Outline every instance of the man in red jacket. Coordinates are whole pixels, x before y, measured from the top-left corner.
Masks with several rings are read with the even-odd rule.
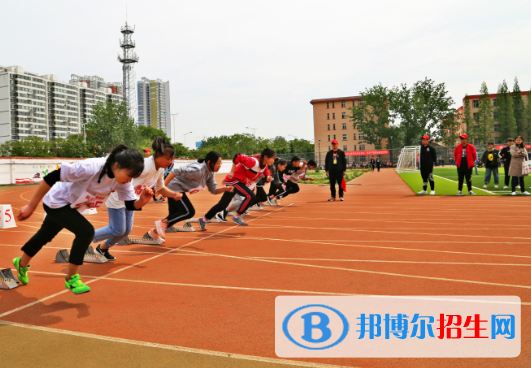
[[[461,144],[456,147],[454,153],[458,174],[458,191],[457,195],[462,195],[463,180],[466,176],[468,191],[468,195],[476,195],[472,190],[472,184],[471,180],[472,174],[472,170],[475,162],[477,158],[477,153],[475,148],[472,144],[468,144],[468,136],[469,135],[465,134],[460,135]]]

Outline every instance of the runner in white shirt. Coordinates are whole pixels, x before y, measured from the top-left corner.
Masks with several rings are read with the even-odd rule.
[[[65,287],[76,295],[90,291],[89,287],[82,283],[78,273],[78,267],[83,264],[84,256],[94,236],[94,229],[91,224],[80,212],[88,208],[101,207],[111,192],[116,192],[119,199],[125,201],[126,208],[133,210],[138,210],[148,203],[153,193],[150,188],[145,188],[137,200],[130,180],[139,176],[144,168],[143,157],[138,150],[119,144],[108,157],[83,160],[72,164],[63,163],[60,169],[48,174],[40,184],[28,205],[22,207],[17,217],[19,221],[29,219],[42,199],[44,209],[47,215],[40,229],[22,248],[22,256],[14,259],[13,263],[18,273],[18,278],[25,286],[29,281],[28,276],[29,264],[32,258],[65,227],[75,235],[69,258],[69,265],[65,281]]]
[[[144,159],[144,169],[141,175],[133,180],[132,184],[137,196],[146,188],[151,188],[155,187],[155,193],[159,193],[169,198],[173,198],[178,194],[164,186],[164,171],[173,161],[175,153],[173,146],[162,137],[156,137],[152,144],[153,154],[149,157]],[[114,192],[110,196],[106,203],[109,219],[109,225],[100,229],[96,230],[93,242],[98,243],[105,241],[97,246],[96,251],[104,256],[109,260],[115,260],[116,258],[110,254],[109,249],[124,238],[128,236],[132,229],[134,218],[134,212],[127,209],[124,202],[119,198],[118,193]]]

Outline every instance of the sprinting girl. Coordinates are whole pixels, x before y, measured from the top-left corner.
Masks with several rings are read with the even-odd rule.
[[[20,282],[25,285],[29,282],[28,273],[30,260],[65,227],[75,235],[69,258],[69,265],[65,280],[65,287],[76,295],[90,291],[89,287],[82,282],[78,273],[78,267],[83,264],[84,256],[94,236],[94,229],[90,222],[80,213],[86,209],[100,207],[104,204],[107,197],[114,191],[118,194],[119,199],[125,201],[126,208],[132,211],[141,209],[151,198],[153,194],[150,188],[145,188],[138,199],[131,184],[131,180],[139,176],[144,168],[144,159],[138,150],[119,144],[108,157],[88,159],[71,164],[63,163],[61,168],[48,174],[40,184],[28,205],[22,207],[17,217],[19,221],[29,219],[42,199],[44,209],[47,215],[40,229],[22,248],[22,256],[14,259],[13,263],[17,271]]]
[[[173,146],[162,137],[156,137],[152,144],[153,154],[144,159],[144,169],[138,178],[133,179],[132,184],[136,194],[140,195],[145,187],[154,188],[156,193],[159,193],[169,198],[176,197],[177,193],[165,187],[163,178],[165,169],[172,164],[175,153]],[[108,250],[128,235],[132,230],[134,218],[134,211],[127,209],[124,202],[118,198],[118,194],[114,191],[110,196],[106,203],[109,220],[109,225],[95,231],[93,242],[98,243],[105,241],[97,246],[96,251],[109,260],[117,259]]]
[[[195,210],[186,193],[187,192],[191,195],[205,189],[205,185],[212,194],[228,193],[232,193],[233,187],[225,187],[217,188],[217,184],[215,180],[215,174],[221,168],[222,162],[221,155],[215,151],[210,151],[204,159],[200,159],[196,162],[184,166],[176,167],[173,170],[166,178],[166,185],[172,190],[177,192],[177,196],[168,199],[168,203],[169,215],[165,218],[155,222],[155,228],[149,231],[145,237],[156,238],[165,238],[166,229],[181,221],[184,221],[191,218],[195,215]]]
[[[271,182],[267,198],[268,204],[271,206],[277,206],[279,205],[276,200],[275,195],[285,193],[286,187],[283,176],[287,165],[287,161],[281,158],[277,158],[274,163],[271,167],[272,182]]]
[[[316,164],[314,160],[310,160],[309,162],[303,161],[301,166],[301,160],[298,156],[294,156],[291,161],[287,166],[285,170],[283,175],[286,182],[286,189],[284,193],[279,193],[274,197],[278,199],[282,199],[288,196],[288,195],[297,193],[300,189],[298,183],[298,181],[306,175],[307,170],[315,168]]]
[[[222,211],[228,207],[235,194],[241,194],[245,199],[240,206],[237,211],[238,216],[233,216],[232,221],[237,224],[243,226],[248,225],[242,220],[241,216],[255,200],[255,195],[253,191],[248,188],[247,183],[254,183],[262,174],[269,178],[270,177],[268,168],[274,161],[276,154],[271,148],[265,148],[261,154],[250,156],[250,157],[239,153],[235,155],[231,171],[227,175],[224,180],[226,185],[234,187],[234,191],[224,193],[219,203],[214,206],[202,217],[198,219],[199,224],[202,231],[206,231],[206,225],[218,212]]]

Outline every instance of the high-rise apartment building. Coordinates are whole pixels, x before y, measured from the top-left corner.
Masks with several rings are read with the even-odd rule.
[[[121,93],[121,84],[108,84],[98,77],[85,77],[88,81],[80,81],[81,77],[73,78],[69,83],[59,82],[56,75],[40,75],[26,71],[20,66],[0,67],[0,143],[10,140],[25,139],[31,136],[39,137],[45,140],[52,140],[59,137],[64,138],[71,134],[81,134],[84,123],[90,120],[93,105],[98,101],[111,101],[119,103],[123,100]]]
[[[139,125],[150,126],[162,130],[170,137],[172,136],[169,82],[163,82],[161,79],[153,80],[143,77],[141,81],[137,82],[138,112],[138,121]]]

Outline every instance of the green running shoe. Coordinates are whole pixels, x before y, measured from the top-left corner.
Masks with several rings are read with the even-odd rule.
[[[86,286],[81,280],[79,274],[76,274],[72,276],[70,280],[65,280],[65,287],[70,290],[75,294],[81,294],[90,291],[90,287]]]
[[[28,284],[29,280],[27,273],[30,268],[30,265],[24,268],[25,267],[20,266],[20,262],[21,258],[19,257],[12,260],[15,267],[17,270],[17,275],[20,282],[25,285]]]

